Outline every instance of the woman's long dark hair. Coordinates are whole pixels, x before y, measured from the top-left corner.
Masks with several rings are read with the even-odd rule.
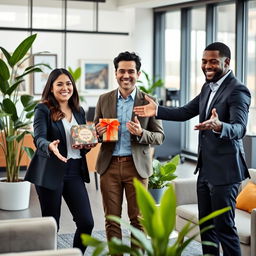
[[[52,71],[49,76],[43,91],[41,101],[48,106],[51,112],[51,119],[55,121],[62,120],[65,116],[65,114],[61,111],[60,106],[58,102],[51,91],[53,86],[54,81],[62,74],[64,74],[68,76],[73,86],[73,93],[71,97],[68,102],[69,105],[73,112],[74,111],[79,111],[80,109],[79,99],[78,92],[76,87],[75,82],[72,76],[66,69],[61,68],[57,68],[53,70]]]

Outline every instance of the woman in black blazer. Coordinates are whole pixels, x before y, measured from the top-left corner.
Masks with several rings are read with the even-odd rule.
[[[86,162],[85,155],[95,144],[92,145],[72,147],[70,129],[72,125],[81,124],[85,124],[86,120],[83,108],[79,106],[79,98],[76,86],[74,80],[69,72],[64,69],[54,69],[50,74],[42,95],[41,103],[38,104],[35,109],[34,126],[34,142],[36,146],[36,151],[27,171],[25,179],[35,184],[39,199],[41,208],[42,216],[53,216],[59,228],[62,195],[69,208],[77,227],[74,238],[73,246],[79,248],[84,252],[86,248],[82,244],[80,236],[82,233],[91,234],[94,224],[92,213],[88,196],[84,183],[90,181]]]

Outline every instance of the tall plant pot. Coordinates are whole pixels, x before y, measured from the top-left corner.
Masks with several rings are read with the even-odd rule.
[[[150,188],[148,189],[150,193],[154,199],[157,205],[158,203],[159,205],[163,192],[165,191],[165,187],[157,189]]]
[[[13,182],[4,182],[5,178],[1,178],[0,181],[0,209],[5,210],[22,210],[27,209],[29,205],[30,193],[31,184],[27,181]]]

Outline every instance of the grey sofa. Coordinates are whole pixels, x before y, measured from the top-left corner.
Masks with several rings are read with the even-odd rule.
[[[23,252],[18,253],[14,253],[0,254],[2,256],[82,256],[82,254],[80,250],[76,248],[69,248],[65,249],[51,250],[35,251]]]
[[[16,219],[4,220],[0,220],[0,256],[4,255],[37,256],[42,256],[46,255],[53,256],[62,256],[60,255],[69,256],[82,256],[81,250],[73,248],[67,249],[57,250],[57,225],[53,217],[41,217],[39,218]]]
[[[175,179],[173,183],[177,198],[176,219],[176,230],[179,232],[182,228],[189,220],[195,223],[198,221],[198,209],[197,205],[196,184],[196,179]],[[236,209],[236,213],[235,220],[238,233],[240,239],[240,243],[243,256],[256,256],[256,209],[253,210],[251,214],[242,210]],[[251,181],[256,184],[256,169],[249,169],[251,177]],[[248,179],[244,181],[243,180],[240,190],[245,186],[249,179]],[[198,229],[193,232],[189,235],[192,235],[199,231]],[[197,235],[196,240],[200,242],[200,237]]]

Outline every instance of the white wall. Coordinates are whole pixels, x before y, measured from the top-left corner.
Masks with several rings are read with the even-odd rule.
[[[107,35],[83,34],[85,35],[77,34],[69,34],[67,38],[67,64],[73,68],[80,66],[80,65],[83,60],[106,60],[112,63],[112,73],[110,90],[118,86],[115,80],[114,73],[113,60],[120,52],[128,50],[136,52],[141,57],[142,63],[142,69],[146,71],[151,75],[152,73],[153,45],[153,14],[151,9],[130,9],[126,11],[125,21],[127,30],[122,31],[124,32],[128,32],[129,36],[117,35]],[[85,94],[87,106],[84,105],[85,108],[96,105],[99,95],[91,95]],[[109,23],[118,21],[119,20],[108,21]],[[80,80],[80,87],[82,83]]]
[[[152,9],[147,9],[137,8],[139,9],[135,9],[134,28],[132,32],[131,38],[132,46],[135,52],[136,52],[140,55],[142,63],[142,69],[146,71],[149,75],[152,75],[153,67],[153,13]]]

